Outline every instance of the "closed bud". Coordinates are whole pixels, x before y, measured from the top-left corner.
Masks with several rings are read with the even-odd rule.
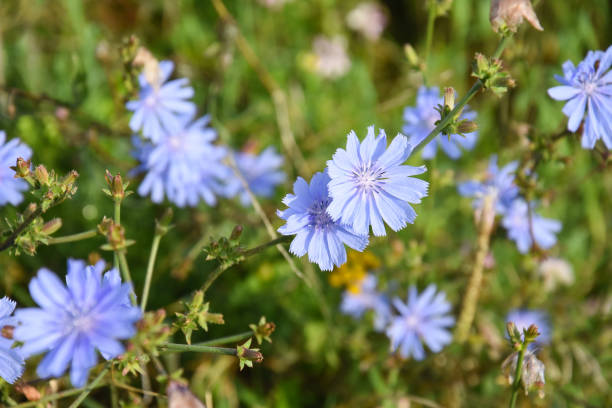
[[[44,224],[41,230],[41,233],[45,235],[50,235],[58,231],[62,226],[62,221],[60,218],[56,218],[49,221]]]
[[[448,108],[450,110],[454,109],[455,105],[455,90],[451,87],[446,87],[444,93],[444,106]]]
[[[236,225],[233,229],[231,234],[230,236],[230,240],[235,241],[239,239],[243,231],[243,227],[240,225]]]
[[[411,67],[418,67],[420,62],[419,58],[416,52],[412,46],[411,44],[405,44],[404,47],[404,52],[409,63]]]
[[[125,196],[125,188],[120,174],[119,173],[114,176],[107,170],[105,172],[105,179],[109,187],[110,191],[110,196],[116,201],[122,201]]]
[[[191,392],[187,386],[177,381],[171,380],[168,385],[167,389],[168,403],[168,408],[206,408],[204,404],[196,398],[194,394]]]
[[[15,327],[10,325],[7,325],[2,327],[0,333],[1,337],[5,338],[6,339],[12,340],[13,338],[14,331]]]
[[[26,208],[23,214],[26,218],[32,215],[36,211],[38,207],[36,203],[30,203]]]
[[[101,235],[107,235],[110,229],[112,224],[114,223],[113,220],[105,216],[104,216],[102,220],[98,225],[97,227],[98,231]]]
[[[161,235],[165,235],[171,227],[170,223],[171,223],[173,216],[173,212],[172,208],[167,208],[164,212],[162,216],[159,220],[156,220],[156,234]]]
[[[36,167],[34,172],[35,178],[40,184],[44,186],[48,186],[49,184],[49,174],[47,170],[43,165],[40,165]]]
[[[478,128],[478,125],[474,122],[465,120],[458,124],[457,129],[457,130],[459,134],[463,134],[475,132]]]
[[[79,176],[78,172],[74,170],[71,170],[65,177],[62,182],[66,187],[71,189]]]
[[[16,159],[16,166],[11,167],[16,173],[14,177],[17,178],[26,178],[31,175],[30,174],[31,162],[30,160],[26,160],[20,157]]]
[[[525,343],[530,343],[534,341],[540,334],[536,325],[535,324],[531,324],[527,329],[524,329],[525,339]]]
[[[492,0],[490,12],[490,20],[493,30],[497,32],[507,30],[515,32],[525,18],[536,30],[543,31],[543,28],[540,23],[534,10],[530,0]]]

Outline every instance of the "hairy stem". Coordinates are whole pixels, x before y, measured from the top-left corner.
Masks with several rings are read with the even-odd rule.
[[[42,206],[38,206],[36,210],[31,214],[11,233],[7,239],[0,244],[0,252],[5,250],[12,246],[19,235],[29,225],[39,216],[42,214]]]
[[[451,121],[476,94],[484,85],[481,80],[477,80],[466,94],[457,104],[451,112],[443,118],[435,128],[431,131],[427,137],[414,147],[412,154],[416,154],[434,139]],[[504,36],[500,42],[492,58],[498,58],[500,57],[510,38],[509,36]]]
[[[96,229],[89,230],[79,233],[69,235],[60,237],[52,237],[48,239],[48,245],[52,245],[59,244],[74,242],[84,240],[95,237],[98,233]]]
[[[172,343],[167,343],[159,347],[163,350],[179,352],[196,352],[214,354],[228,355],[233,356],[237,356],[237,350],[234,348],[228,348],[214,347],[202,345],[191,345]]]
[[[525,353],[527,345],[524,343],[519,352],[517,362],[514,378],[514,381],[512,387],[512,394],[509,406],[511,408],[515,408],[516,403],[518,396],[520,388],[520,379],[522,371],[522,367]]]
[[[147,267],[144,287],[143,290],[141,304],[141,310],[144,312],[146,309],[153,273],[156,258],[159,246],[161,240],[162,234],[156,233],[153,238],[152,245]]]

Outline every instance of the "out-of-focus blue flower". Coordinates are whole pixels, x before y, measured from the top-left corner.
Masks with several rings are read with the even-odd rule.
[[[545,218],[535,213],[533,209],[533,203],[531,203],[531,211],[529,211],[527,202],[520,198],[516,198],[505,214],[502,223],[507,230],[509,238],[515,241],[520,252],[527,253],[533,245],[532,237],[538,246],[543,249],[550,249],[557,241],[556,234],[562,229],[562,223],[557,220]]]
[[[15,205],[19,204],[23,198],[22,193],[28,189],[28,184],[23,179],[14,179],[15,171],[9,168],[16,165],[16,160],[20,157],[27,160],[31,157],[32,153],[31,149],[26,145],[21,143],[20,139],[16,138],[6,142],[6,135],[4,131],[0,131],[0,206],[4,205],[8,203]]]
[[[287,222],[277,230],[284,235],[296,235],[290,246],[290,252],[298,256],[302,256],[307,253],[310,261],[319,265],[322,270],[332,270],[334,266],[339,266],[346,262],[346,256],[345,244],[356,250],[361,251],[367,246],[368,242],[367,236],[355,234],[350,227],[333,220],[326,210],[331,200],[328,194],[328,183],[330,179],[327,174],[319,172],[313,176],[310,185],[300,176],[294,184],[294,194],[288,194],[282,202],[290,208],[277,212],[278,216]]]
[[[519,309],[513,309],[508,314],[506,318],[506,322],[513,322],[521,334],[521,338],[524,338],[523,330],[528,328],[532,323],[536,325],[540,334],[536,339],[536,341],[529,346],[532,347],[536,347],[540,345],[545,345],[550,343],[552,331],[547,313],[539,310]],[[506,339],[508,336],[506,332]]]
[[[373,310],[375,314],[374,328],[378,331],[383,330],[388,323],[391,317],[391,310],[388,298],[383,294],[377,291],[377,278],[371,274],[367,274],[360,283],[358,293],[347,290],[343,293],[343,297],[341,305],[341,311],[356,318],[361,318],[366,311]]]
[[[228,168],[221,163],[226,154],[226,149],[212,144],[216,136],[215,130],[207,126],[210,118],[206,116],[191,123],[184,123],[180,129],[170,133],[156,144],[141,141],[138,137],[133,138],[134,149],[133,154],[141,163],[134,172],[147,172],[138,190],[141,196],[151,195],[151,201],[158,203],[162,202],[165,196],[172,202],[180,207],[197,205],[200,200],[204,200],[208,204],[213,206],[216,202],[216,195],[224,192],[222,181],[232,175]]]
[[[435,108],[439,105],[444,105],[443,97],[439,93],[438,87],[429,87],[421,86],[418,91],[415,107],[406,107],[404,111],[404,119],[405,123],[402,131],[409,136],[409,143],[413,146],[417,146],[420,142],[424,140],[435,127],[435,122],[440,119],[440,114]],[[471,132],[463,135],[453,134],[449,137],[445,135],[441,134],[436,137],[422,149],[422,158],[427,159],[433,158],[436,154],[438,145],[451,159],[458,159],[462,153],[461,148],[468,150],[474,149],[477,139],[477,132]],[[459,118],[472,121],[476,119],[476,112],[470,110],[467,104]]]
[[[44,268],[40,269],[29,285],[30,295],[41,308],[28,308],[18,310],[15,315],[20,324],[15,330],[14,335],[15,339],[24,343],[20,353],[26,357],[44,352],[48,352],[38,366],[37,373],[41,378],[60,377],[71,364],[70,377],[72,384],[76,387],[84,386],[90,370],[97,362],[96,348],[106,360],[117,356],[124,352],[124,346],[117,340],[130,338],[136,333],[135,324],[141,317],[140,308],[130,305],[128,296],[132,289],[130,284],[122,284],[118,271],[113,269],[102,275],[103,265],[86,266],[83,261],[69,260],[65,286],[53,272]]]
[[[0,334],[0,377],[9,383],[13,383],[22,375],[24,368],[24,360],[17,349],[12,348],[14,341],[3,337]],[[4,296],[0,301],[0,330],[6,326],[17,327],[17,319],[11,316],[16,306],[15,302]]]
[[[436,353],[452,341],[452,335],[448,329],[454,325],[455,319],[448,313],[451,309],[451,304],[445,299],[445,293],[440,291],[436,295],[436,286],[432,284],[427,287],[423,293],[419,296],[415,286],[411,286],[408,293],[408,300],[405,305],[399,298],[393,298],[393,304],[401,315],[392,318],[387,334],[391,341],[391,349],[394,351],[399,349],[401,355],[405,358],[414,357],[417,361],[425,358],[425,352],[422,343],[425,343],[432,352]]]
[[[488,195],[492,195],[495,197],[494,202],[495,211],[499,214],[505,214],[505,213],[519,193],[519,189],[514,183],[515,172],[518,166],[518,162],[514,161],[499,169],[497,161],[497,156],[493,155],[490,160],[487,173],[485,177],[484,181],[469,181],[459,184],[458,190],[461,195],[470,197],[474,197],[473,206],[476,210],[482,208],[483,204],[483,198]]]
[[[555,74],[555,78],[563,85],[550,88],[547,92],[553,99],[567,101],[562,111],[569,118],[567,128],[573,132],[577,130],[584,118],[584,130],[581,142],[583,148],[592,149],[598,139],[602,139],[608,149],[612,149],[612,69],[612,45],[605,51],[589,51],[585,59],[575,67],[571,61],[567,61],[562,65],[563,77]]]
[[[140,92],[138,100],[130,101],[126,104],[127,109],[134,113],[130,121],[130,127],[135,133],[141,130],[144,137],[150,139],[155,143],[159,142],[164,137],[166,132],[175,132],[182,127],[185,121],[193,118],[196,112],[196,107],[190,99],[194,94],[193,88],[189,86],[189,81],[185,78],[178,79],[167,82],[174,68],[173,61],[160,61],[159,66],[160,75],[158,84],[152,84],[146,81],[144,73],[139,76]]]
[[[346,150],[340,148],[327,163],[327,172],[331,179],[328,187],[332,200],[327,210],[332,219],[351,226],[358,235],[368,235],[371,224],[374,235],[383,236],[387,234],[383,221],[393,230],[397,231],[414,222],[417,214],[409,203],[420,203],[422,197],[427,196],[428,182],[411,177],[426,172],[426,166],[415,167],[401,164],[406,161],[413,149],[405,136],[398,134],[387,149],[387,140],[384,130],[380,130],[379,136],[375,137],[374,126],[370,126],[366,137],[361,144],[354,131],[349,132]]]
[[[286,176],[282,169],[283,157],[277,153],[273,147],[268,147],[258,155],[240,152],[234,155],[236,164],[242,175],[248,183],[250,189],[255,195],[265,197],[270,197],[274,194],[274,190],[276,186],[285,181]],[[250,199],[240,180],[236,177],[231,177],[227,183],[227,195],[231,197],[239,195],[241,202],[244,206],[250,205]]]

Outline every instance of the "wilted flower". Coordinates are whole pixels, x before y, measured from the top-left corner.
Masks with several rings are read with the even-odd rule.
[[[23,199],[22,193],[28,190],[28,183],[24,180],[14,178],[16,172],[9,167],[16,165],[16,161],[20,157],[27,160],[31,157],[32,153],[31,149],[26,145],[21,143],[20,139],[16,138],[6,142],[6,135],[4,131],[0,131],[0,206],[4,205],[8,203],[15,205],[19,204]]]
[[[563,85],[550,88],[547,93],[554,99],[568,101],[563,108],[563,112],[569,119],[567,129],[573,132],[577,131],[584,118],[584,129],[581,142],[583,148],[592,149],[598,139],[602,139],[608,149],[612,149],[612,90],[612,72],[610,68],[612,64],[612,45],[605,51],[589,51],[585,59],[575,67],[571,61],[566,61],[563,65],[563,77],[555,74],[555,78]]]
[[[220,162],[226,155],[226,149],[212,144],[216,137],[216,131],[208,126],[210,118],[206,116],[191,123],[185,123],[176,131],[170,133],[156,144],[145,142],[136,137],[133,138],[134,149],[133,154],[141,163],[134,172],[147,172],[137,192],[142,196],[151,195],[151,200],[156,203],[162,202],[165,196],[179,207],[196,205],[202,200],[211,205],[216,204],[216,195],[224,192],[222,181],[228,178],[232,172]]]
[[[548,316],[545,312],[539,310],[519,309],[513,309],[508,314],[506,318],[506,322],[513,322],[516,327],[521,334],[521,338],[524,339],[523,330],[529,328],[529,326],[534,325],[537,327],[539,334],[534,343],[531,343],[529,347],[531,349],[536,346],[544,345],[549,343],[551,338],[551,329]]]
[[[15,315],[20,324],[15,330],[14,336],[16,340],[24,343],[20,352],[26,357],[44,352],[48,352],[39,365],[36,373],[42,378],[60,377],[71,364],[70,379],[75,388],[85,386],[89,371],[97,362],[96,348],[108,360],[117,356],[124,352],[124,347],[118,340],[131,338],[136,332],[135,324],[141,317],[140,308],[130,305],[129,294],[132,289],[130,284],[122,284],[118,271],[114,268],[103,275],[104,263],[100,262],[94,266],[86,266],[84,261],[69,259],[65,287],[53,272],[44,268],[39,270],[37,276],[30,281],[29,287],[31,296],[41,308],[28,308],[18,310]]]
[[[405,305],[399,298],[393,298],[393,304],[401,315],[392,318],[387,334],[391,341],[391,350],[399,349],[402,356],[406,358],[411,356],[418,360],[425,359],[425,353],[422,343],[425,343],[432,352],[436,353],[452,341],[452,335],[448,329],[454,325],[455,319],[447,313],[452,309],[450,303],[446,301],[445,292],[436,292],[436,285],[430,284],[420,296],[415,286],[411,286],[408,293],[408,300]]]
[[[404,123],[403,131],[409,138],[409,144],[415,146],[425,139],[436,126],[436,121],[440,120],[440,114],[436,109],[437,105],[444,105],[444,98],[441,96],[437,87],[429,87],[421,86],[417,92],[416,107],[409,106],[404,109]],[[425,159],[432,159],[436,154],[438,145],[450,158],[455,159],[459,158],[462,153],[462,149],[469,150],[473,149],[476,143],[478,133],[475,131],[461,135],[455,134],[448,136],[440,134],[424,147],[422,151],[422,157]],[[467,120],[472,121],[476,119],[476,112],[473,111],[466,105],[459,120]]]
[[[474,197],[473,206],[476,209],[482,209],[484,197],[490,195],[494,197],[494,209],[499,214],[505,214],[519,193],[519,188],[514,184],[515,172],[518,166],[518,162],[514,161],[499,169],[497,161],[497,156],[493,155],[490,160],[487,172],[483,181],[468,181],[459,184],[458,190],[461,195],[470,197]]]
[[[380,37],[387,23],[387,17],[381,6],[375,2],[366,1],[359,4],[353,9],[349,13],[346,18],[347,24],[350,28],[360,33],[369,40],[374,41]]]
[[[560,284],[569,286],[574,283],[574,275],[572,265],[560,258],[548,258],[542,261],[538,267],[538,274],[544,279],[544,286],[547,291],[550,291],[554,289]]]
[[[18,349],[13,348],[13,340],[0,335],[0,377],[7,382],[12,384],[22,375],[24,368],[24,360]],[[13,328],[18,325],[16,318],[11,316],[16,306],[15,302],[4,296],[0,301],[0,328],[4,333],[6,328]]]
[[[313,45],[314,61],[314,68],[317,73],[324,77],[333,79],[343,76],[350,68],[351,62],[347,54],[345,40],[341,37],[335,37],[331,38],[319,36],[314,39]]]
[[[371,224],[374,235],[385,236],[386,232],[383,220],[394,231],[402,230],[409,223],[413,223],[417,214],[409,203],[415,204],[421,202],[421,198],[427,196],[428,183],[412,176],[426,172],[426,166],[418,167],[403,165],[412,151],[412,147],[405,136],[398,134],[388,147],[385,131],[380,129],[379,136],[375,136],[374,126],[370,126],[365,139],[360,143],[354,131],[349,132],[346,150],[339,148],[327,164],[327,172],[331,179],[328,187],[332,200],[327,210],[332,219],[351,226],[359,235],[368,235]]]
[[[360,319],[365,312],[371,310],[375,312],[375,317],[374,326],[377,331],[383,330],[391,318],[391,310],[388,298],[383,294],[377,291],[377,279],[373,274],[368,274],[358,285],[359,290],[356,292],[348,290],[344,292],[342,302],[340,307],[342,312]]]
[[[523,364],[521,368],[521,382],[526,394],[531,390],[535,388],[541,391],[545,383],[545,368],[544,363],[539,360],[532,351],[526,349],[524,357]],[[516,371],[516,366],[518,362],[518,352],[514,352],[509,356],[508,356],[502,364],[502,371],[507,379],[509,384],[513,384]]]
[[[490,21],[493,28],[496,32],[500,30],[500,28],[507,28],[514,32],[523,21],[524,18],[537,30],[542,31],[543,29],[536,15],[530,0],[492,0],[490,12]]]
[[[557,238],[555,234],[561,230],[562,226],[561,222],[557,220],[542,217],[533,211],[533,203],[531,203],[532,211],[529,211],[527,202],[520,198],[516,198],[503,217],[502,223],[508,233],[509,238],[516,242],[519,252],[523,253],[527,253],[533,245],[533,239],[541,249],[549,249],[557,242]]]
[[[242,175],[248,183],[250,189],[256,196],[271,197],[274,193],[275,187],[285,181],[286,176],[282,169],[283,157],[277,153],[273,147],[268,147],[263,152],[258,155],[246,152],[239,152],[234,155],[236,164]],[[243,187],[242,182],[236,177],[232,177],[227,181],[226,194],[230,197],[239,195],[241,202],[244,206],[250,205],[250,198],[247,192]]]
[[[290,246],[290,252],[298,256],[302,256],[307,253],[311,262],[318,264],[322,270],[332,270],[334,266],[339,266],[346,262],[346,255],[345,244],[354,249],[361,251],[367,246],[368,240],[367,236],[354,233],[352,228],[333,220],[327,212],[328,206],[331,201],[327,186],[330,179],[327,174],[318,172],[314,175],[309,186],[303,178],[299,177],[294,184],[294,194],[289,194],[283,199],[283,203],[289,207],[283,211],[278,211],[278,216],[288,222],[277,230],[284,235],[296,235]]]
[[[143,136],[157,143],[163,139],[167,132],[175,133],[183,127],[185,122],[193,118],[196,112],[196,106],[189,100],[194,94],[193,88],[189,87],[189,81],[185,78],[178,79],[167,82],[174,68],[173,61],[160,61],[159,66],[159,83],[149,83],[144,72],[139,76],[140,92],[139,99],[127,102],[126,108],[134,113],[130,121],[130,127],[135,132],[142,130]]]

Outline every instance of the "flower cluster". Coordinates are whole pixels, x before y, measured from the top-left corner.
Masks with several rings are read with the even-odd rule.
[[[535,242],[541,249],[548,249],[555,245],[557,239],[555,234],[561,230],[561,221],[542,217],[534,211],[534,202],[529,203],[519,195],[519,190],[514,181],[514,174],[518,166],[518,162],[512,162],[501,168],[497,165],[497,157],[493,156],[490,160],[487,173],[483,181],[474,180],[460,183],[458,187],[459,193],[464,196],[474,197],[473,205],[476,210],[482,209],[485,196],[492,198],[494,211],[503,217],[502,224],[507,230],[509,238],[514,240],[521,253],[527,253]]]
[[[399,231],[415,220],[416,213],[410,204],[419,203],[427,194],[428,183],[412,176],[424,173],[427,168],[403,165],[413,149],[405,136],[398,134],[388,147],[385,133],[382,129],[376,137],[373,125],[368,130],[366,137],[361,143],[353,131],[349,132],[346,150],[339,148],[327,164],[327,173],[316,173],[310,185],[299,177],[294,186],[294,194],[287,195],[283,201],[289,208],[277,214],[288,222],[277,231],[284,235],[297,235],[290,247],[291,252],[299,256],[308,253],[310,261],[318,264],[321,269],[329,270],[346,262],[346,251],[343,244],[360,251],[367,246],[370,226],[375,236],[386,236],[385,223],[394,231]]]
[[[31,149],[17,138],[7,141],[5,132],[0,130],[0,186],[0,207],[8,203],[15,205],[19,204],[23,198],[22,193],[28,189],[28,185],[26,181],[22,179],[18,179],[14,178],[16,172],[10,168],[15,165],[18,158],[22,158],[26,160],[30,159],[32,153]]]
[[[207,116],[196,118],[197,108],[191,99],[194,93],[186,78],[168,81],[175,65],[169,61],[160,61],[158,65],[159,75],[147,75],[143,72],[139,77],[140,89],[139,99],[127,103],[126,108],[134,113],[130,122],[132,130],[142,135],[133,137],[133,156],[141,163],[134,169],[133,174],[146,173],[138,191],[141,196],[150,196],[153,202],[160,203],[166,198],[180,207],[195,206],[202,201],[210,205],[215,205],[219,196],[229,198],[239,195],[242,203],[247,206],[250,202],[241,182],[223,161],[232,150],[214,144],[218,134],[210,125],[211,118]],[[270,148],[258,156],[248,153],[235,153],[235,160],[239,169],[247,181],[251,190],[257,195],[270,196],[277,185],[284,181],[284,174],[280,169],[283,159]]]
[[[570,61],[566,61],[562,66],[563,76],[555,75],[556,80],[562,85],[548,89],[548,94],[555,100],[568,101],[563,108],[563,113],[569,118],[567,126],[568,131],[576,132],[584,120],[584,129],[582,133],[582,148],[592,149],[600,138],[608,149],[612,149],[612,69],[612,45],[605,51],[589,51],[585,59],[576,66]]]
[[[46,268],[40,269],[29,285],[30,294],[39,307],[18,309],[15,314],[14,339],[24,344],[14,351],[25,358],[38,354],[47,352],[38,367],[37,374],[43,378],[62,376],[70,364],[70,380],[75,387],[81,387],[85,385],[90,370],[97,362],[96,348],[108,360],[118,356],[125,351],[119,340],[131,338],[136,332],[135,324],[142,316],[139,308],[131,305],[129,297],[132,288],[130,284],[122,283],[118,271],[114,268],[104,274],[105,263],[101,261],[93,266],[86,266],[85,261],[69,259],[65,286],[55,274]]]
[[[440,119],[440,114],[435,108],[444,104],[444,98],[440,95],[438,87],[429,87],[421,86],[418,91],[417,95],[416,106],[412,107],[406,107],[404,111],[404,119],[405,123],[402,131],[409,136],[409,141],[414,147],[423,141],[436,126],[436,122]],[[444,151],[447,156],[454,160],[459,158],[462,154],[462,149],[469,150],[473,149],[477,140],[477,131],[462,134],[452,134],[448,137],[442,134],[437,136],[423,148],[422,155],[423,159],[432,159],[436,155],[438,145]],[[470,110],[466,105],[459,119],[472,121],[476,119],[476,112]]]

